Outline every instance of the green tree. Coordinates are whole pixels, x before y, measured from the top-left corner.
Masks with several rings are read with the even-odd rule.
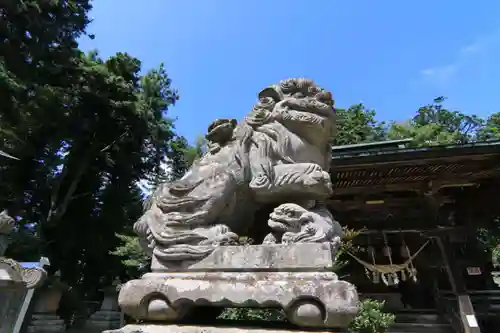
[[[500,112],[496,112],[498,113],[494,113],[488,117],[483,127],[478,130],[477,135],[478,140],[484,141],[485,140],[496,140],[500,139]]]
[[[3,1],[0,5],[0,99],[1,110],[0,115],[0,147],[6,151],[18,154],[20,161],[15,167],[11,164],[4,167],[8,170],[17,169],[16,177],[11,174],[3,175],[1,183],[2,188],[1,203],[9,206],[15,215],[16,204],[24,198],[15,195],[24,189],[32,193],[36,193],[37,181],[44,182],[46,171],[39,161],[43,159],[47,165],[54,162],[59,141],[53,134],[58,132],[60,121],[69,104],[68,93],[74,81],[74,60],[79,54],[76,39],[84,34],[89,20],[87,13],[91,9],[90,0],[42,1],[30,0],[26,1]],[[36,155],[38,159],[29,158]]]
[[[30,246],[13,247],[13,255],[26,259],[35,259],[42,254],[50,257],[53,270],[61,270],[62,279],[85,294],[97,290],[99,285],[124,272],[119,258],[108,253],[120,243],[114,233],[128,231],[142,212],[142,194],[137,187],[137,182],[159,172],[161,158],[176,151],[171,142],[178,137],[166,113],[179,97],[162,65],[142,76],[140,61],[126,54],[119,53],[104,61],[95,51],[84,55],[77,47],[76,38],[84,34],[88,19],[89,1],[26,1],[2,4],[0,30],[2,37],[0,51],[0,100],[3,109],[0,115],[0,149],[19,158],[18,164],[8,161],[2,168],[0,204],[19,217],[19,231],[30,236]]]
[[[159,75],[167,76],[161,67],[140,77],[140,61],[128,55],[120,53],[106,61],[101,60],[94,52],[80,59],[80,70],[85,73],[84,81],[74,86],[75,102],[71,110],[67,113],[66,126],[58,131],[63,145],[58,148],[65,150],[54,169],[61,171],[52,173],[45,186],[36,193],[46,196],[36,199],[41,205],[39,210],[33,212],[29,220],[36,223],[38,232],[46,245],[42,250],[61,271],[64,279],[69,282],[81,285],[83,290],[97,286],[104,275],[109,280],[121,272],[120,261],[108,254],[118,243],[114,233],[130,227],[140,215],[142,207],[142,196],[135,183],[158,170],[161,159],[169,149],[169,140],[174,137],[171,122],[163,116],[167,108],[176,100],[174,91],[168,92],[165,86],[171,84],[166,79],[153,86],[143,87]],[[157,99],[149,98],[151,94]]]
[[[154,189],[163,182],[174,180],[180,178],[189,168],[193,162],[204,154],[205,150],[205,140],[203,136],[199,136],[196,141],[194,146],[190,146],[185,138],[178,136],[170,143],[171,150],[168,155],[170,170],[170,174],[164,174],[153,179],[152,184],[152,188]],[[126,268],[129,278],[134,278],[139,276],[147,270],[150,264],[151,257],[145,250],[144,244],[141,244],[141,240],[130,231],[129,234],[118,234],[117,236],[121,243],[113,250],[110,253],[120,258],[122,263]]]
[[[188,166],[192,165],[194,162],[196,160],[203,156],[206,152],[206,140],[204,136],[200,135],[196,138],[194,146],[190,146],[186,149],[184,151],[184,157]]]
[[[412,138],[414,146],[428,146],[444,144],[461,144],[470,142],[476,140],[478,131],[482,128],[484,121],[475,115],[468,115],[458,111],[451,111],[443,106],[444,97],[438,97],[430,104],[419,108],[415,116],[411,119],[402,123],[392,122],[390,126],[387,134],[390,139]]]
[[[332,142],[333,145],[344,145],[362,143],[380,141],[384,140],[386,137],[386,128],[385,123],[379,122],[375,119],[376,115],[376,111],[372,109],[368,109],[362,104],[356,104],[346,109],[336,109],[337,119],[337,130]]]

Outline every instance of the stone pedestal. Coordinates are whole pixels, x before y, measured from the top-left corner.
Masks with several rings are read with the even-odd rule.
[[[63,320],[59,318],[56,314],[33,314],[31,318],[30,324],[27,330],[28,333],[40,333],[61,332],[65,332],[65,325]]]
[[[47,286],[41,288],[37,293],[32,315],[30,323],[27,329],[28,333],[65,332],[65,326],[64,322],[56,313],[59,307],[59,303],[63,293],[66,288],[66,285],[60,282],[58,276],[54,276]]]
[[[164,322],[196,320],[196,311],[199,306],[217,307],[221,309],[225,307],[282,308],[290,322],[300,327],[312,327],[320,329],[345,328],[358,312],[359,303],[357,291],[350,283],[340,280],[331,270],[334,259],[334,250],[330,243],[304,243],[286,245],[223,246],[216,249],[206,258],[191,265],[184,265],[182,272],[172,271],[153,261],[153,273],[145,274],[142,279],[130,281],[123,285],[119,295],[119,305],[125,313],[139,320]],[[150,332],[160,332],[156,327]]]
[[[120,309],[118,303],[118,294],[120,281],[116,280],[115,281],[112,286],[102,289],[104,294],[104,298],[100,309],[91,316],[87,321],[86,326],[90,328],[103,330],[108,329],[113,329],[121,327],[121,314]]]
[[[243,327],[239,328],[233,327],[198,326],[176,325],[149,325],[128,325],[120,329],[104,331],[103,333],[311,333],[311,331],[295,330],[275,329],[248,327]],[[339,331],[333,330],[316,330],[315,333],[334,333]]]

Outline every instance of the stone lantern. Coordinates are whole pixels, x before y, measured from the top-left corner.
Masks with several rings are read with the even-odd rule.
[[[48,331],[53,332],[61,332],[65,331],[65,325],[63,320],[56,313],[59,307],[59,303],[64,292],[68,288],[66,284],[60,281],[60,273],[58,270],[37,293],[31,321],[28,330],[29,333],[46,332]]]
[[[104,296],[100,309],[91,316],[87,322],[87,326],[100,329],[100,330],[113,329],[119,328],[121,325],[121,319],[122,315],[118,303],[118,293],[121,286],[121,282],[117,277],[113,282],[111,286],[108,286],[100,290],[103,292]]]

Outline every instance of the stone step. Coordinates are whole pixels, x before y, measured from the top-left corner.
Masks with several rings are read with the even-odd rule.
[[[439,314],[420,314],[404,313],[400,313],[396,315],[396,322],[399,323],[409,323],[436,324],[447,324],[446,320],[438,315]]]
[[[442,323],[395,323],[389,328],[388,333],[455,333],[450,324]]]
[[[421,313],[415,312],[401,312],[396,314],[396,321],[389,329],[388,333],[401,333],[405,332],[416,333],[455,333],[450,324],[445,318],[434,312]]]
[[[476,313],[483,315],[498,315],[500,312],[500,297],[496,296],[494,297],[484,296],[480,296],[476,295],[471,297],[471,301],[475,309]],[[450,296],[450,297],[447,296],[442,298],[452,307],[456,307],[456,299]]]

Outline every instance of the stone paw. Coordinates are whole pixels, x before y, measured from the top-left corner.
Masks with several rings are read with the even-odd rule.
[[[263,244],[277,244],[277,239],[273,233],[270,233],[266,235],[263,241]]]
[[[272,183],[268,176],[263,174],[261,174],[254,177],[249,184],[249,187],[253,189],[257,189],[261,190],[263,189],[267,189],[271,187]]]
[[[332,186],[330,176],[327,172],[317,170],[310,174],[305,177],[303,184],[307,187],[315,190],[315,192],[328,194],[332,194]]]

